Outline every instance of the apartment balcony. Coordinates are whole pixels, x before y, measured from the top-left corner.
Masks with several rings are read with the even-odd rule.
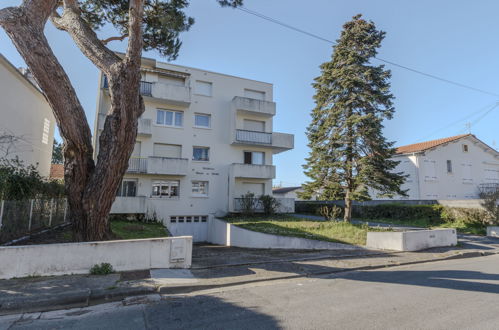
[[[178,158],[156,157],[151,156],[146,158],[130,158],[127,173],[148,174],[170,175],[185,176],[187,173],[188,160],[183,158]]]
[[[139,118],[138,123],[138,133],[136,133],[140,136],[149,136],[149,138],[152,134],[152,121],[151,119],[147,119]],[[99,114],[98,123],[98,128],[101,132],[104,128],[104,125],[106,117],[106,114]]]
[[[294,135],[290,134],[274,132],[270,133],[266,132],[260,132],[254,131],[242,130],[236,129],[235,139],[232,144],[244,145],[265,146],[272,147],[270,148],[274,149],[274,153],[279,153],[285,151],[290,150],[294,148]]]
[[[231,164],[231,168],[230,170],[233,177],[238,178],[245,178],[266,179],[274,179],[276,174],[275,166],[271,165],[242,164]]]
[[[183,106],[189,106],[191,102],[191,88],[188,86],[183,86],[171,84],[152,82],[140,81],[140,92],[142,96],[146,99],[150,99],[159,102],[176,105]],[[103,84],[103,88],[106,89],[108,88],[108,83],[106,77]]]
[[[110,214],[146,214],[146,196],[137,196],[135,197],[116,197],[111,209]]]
[[[268,117],[273,117],[276,113],[276,106],[275,102],[272,102],[255,99],[245,97],[235,96],[232,101],[232,106],[239,112],[240,112],[252,115],[258,115]]]

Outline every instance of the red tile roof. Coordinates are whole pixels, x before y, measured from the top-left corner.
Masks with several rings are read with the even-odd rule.
[[[447,143],[458,140],[465,137],[471,136],[475,137],[471,134],[464,134],[440,139],[429,141],[413,144],[402,146],[397,148],[396,151],[397,154],[405,154],[410,153],[421,152],[438,146]]]
[[[50,179],[55,180],[63,180],[64,178],[64,165],[62,164],[51,164],[50,173]]]

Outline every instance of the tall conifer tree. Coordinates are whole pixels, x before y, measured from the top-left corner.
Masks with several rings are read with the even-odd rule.
[[[305,173],[311,180],[305,184],[302,197],[309,198],[314,194],[318,194],[319,199],[328,200],[345,199],[344,221],[351,221],[352,200],[369,200],[373,191],[378,195],[391,196],[395,194],[406,195],[400,188],[405,179],[402,173],[393,173],[398,162],[390,159],[395,155],[394,142],[387,141],[382,132],[384,120],[392,118],[394,112],[393,97],[389,90],[391,73],[383,65],[375,66],[370,63],[385,36],[385,32],[376,30],[374,22],[362,19],[360,14],[344,25],[341,35],[334,48],[332,60],[321,65],[321,75],[315,79],[313,86],[316,90],[315,99],[316,106],[312,111],[312,120],[307,130],[307,134],[311,151],[304,167]]]

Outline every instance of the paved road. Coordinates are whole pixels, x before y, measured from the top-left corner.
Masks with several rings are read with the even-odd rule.
[[[154,297],[161,300],[154,303],[125,306],[115,303],[68,311],[49,312],[30,316],[25,314],[25,320],[15,321],[16,317],[0,318],[0,329],[200,329],[333,329],[497,329],[499,325],[499,255],[485,257],[454,260],[379,270],[353,272],[332,276],[299,279],[275,282],[266,282],[220,291],[208,291],[193,296],[171,297]]]

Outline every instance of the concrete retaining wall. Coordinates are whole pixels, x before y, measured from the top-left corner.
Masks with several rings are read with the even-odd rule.
[[[104,263],[110,263],[116,271],[127,271],[157,268],[187,268],[191,267],[192,249],[192,237],[184,236],[180,237],[145,239],[112,241],[56,244],[0,247],[0,279],[7,279],[15,277],[61,275],[70,274],[88,274],[93,265]]]
[[[368,248],[388,250],[405,251],[417,251],[434,247],[454,246],[457,245],[457,235],[455,229],[437,229],[433,230],[424,230],[400,232],[368,232],[367,237],[367,242],[366,247]]]
[[[363,249],[360,247],[346,244],[336,243],[307,239],[267,234],[252,231],[241,228],[221,220],[214,218],[210,226],[208,236],[209,242],[214,244],[250,248],[294,249],[317,250],[346,250]]]
[[[488,226],[487,229],[487,236],[494,237],[499,237],[499,226]]]

